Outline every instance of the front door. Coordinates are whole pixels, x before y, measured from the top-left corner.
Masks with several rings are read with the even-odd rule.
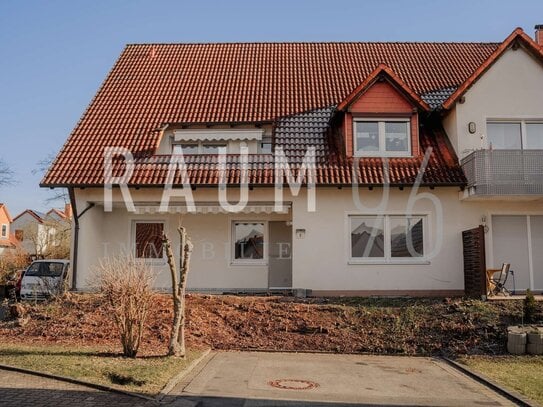
[[[285,221],[269,221],[269,234],[270,238],[269,249],[269,268],[268,287],[271,289],[290,289],[292,285],[292,226]]]

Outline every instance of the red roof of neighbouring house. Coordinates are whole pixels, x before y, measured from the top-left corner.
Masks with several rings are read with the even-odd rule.
[[[103,182],[103,151],[106,146],[120,146],[130,149],[137,158],[136,170],[129,184],[142,185],[161,183],[160,161],[166,158],[154,156],[163,124],[205,124],[274,123],[276,144],[290,149],[294,157],[309,144],[314,145],[318,140],[318,150],[328,150],[325,135],[306,132],[287,139],[281,139],[281,123],[290,118],[303,117],[325,109],[332,109],[351,95],[379,67],[397,83],[421,106],[438,107],[476,72],[499,47],[499,43],[223,43],[219,44],[132,44],[125,48],[42,182],[42,186],[100,186]],[[465,181],[457,162],[443,168],[433,167],[449,161],[454,155],[441,130],[428,128],[421,133],[421,144],[437,145],[427,171],[438,184],[461,184]],[[332,151],[320,165],[322,183],[348,179],[345,161]],[[214,184],[215,178],[208,175],[217,169],[212,157],[188,157],[187,161],[196,183]],[[270,157],[256,156],[250,158],[253,184],[267,184]],[[420,162],[421,156],[408,159],[395,159],[397,180],[411,180],[412,169]],[[361,163],[368,180],[379,180],[378,171],[371,170],[376,159],[362,159]],[[236,164],[231,162],[233,174],[240,172]],[[302,143],[292,148],[291,143]]]
[[[13,221],[10,214],[6,204],[2,203],[0,203],[0,209],[3,209],[5,212],[7,218],[10,223]]]
[[[45,218],[45,214],[42,213],[31,209],[27,209],[23,211],[14,218],[13,221],[15,221],[27,213],[33,217],[37,222],[42,223],[43,223],[43,219]]]

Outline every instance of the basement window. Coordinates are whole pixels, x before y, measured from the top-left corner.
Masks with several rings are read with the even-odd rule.
[[[354,263],[360,262],[381,263],[387,263],[416,261],[424,258],[425,236],[425,228],[426,216],[385,215],[381,216],[368,216],[350,215],[349,219],[350,233],[350,261]]]
[[[266,223],[261,221],[235,221],[232,225],[233,255],[232,258],[234,263],[264,264],[266,256],[265,249],[266,241],[265,237],[266,233]]]
[[[162,237],[164,229],[164,222],[156,221],[138,221],[134,223],[134,237],[135,257],[138,259],[163,259],[164,255],[163,243],[162,242]]]
[[[358,119],[354,121],[354,150],[356,156],[372,156],[376,157],[387,156],[411,156],[410,127],[410,119]]]

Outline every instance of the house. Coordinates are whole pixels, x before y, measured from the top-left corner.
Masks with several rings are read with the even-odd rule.
[[[468,290],[468,268],[499,267],[504,262],[511,262],[516,290],[543,290],[543,26],[536,26],[539,44],[518,27],[501,43],[295,43],[137,44],[127,45],[41,183],[44,188],[68,188],[74,212],[72,261],[74,288],[83,291],[92,287],[93,271],[101,258],[129,253],[147,263],[156,271],[156,288],[168,288],[171,283],[160,236],[165,232],[178,247],[177,226],[185,225],[194,244],[188,286],[190,290],[216,292],[291,289],[316,295],[460,295]],[[471,262],[468,231],[482,231],[477,238],[477,258]]]
[[[9,212],[7,207],[5,203],[0,203],[0,255],[7,250],[14,248],[14,240],[11,231],[11,227],[12,219]]]
[[[71,210],[71,205],[67,204],[63,210],[52,208],[46,213],[40,212],[35,210],[27,209],[22,212],[13,219],[12,224],[12,229],[15,238],[22,249],[30,255],[36,258],[42,258],[49,255],[54,248],[59,245],[63,234],[69,233],[71,228],[70,221],[72,215]]]

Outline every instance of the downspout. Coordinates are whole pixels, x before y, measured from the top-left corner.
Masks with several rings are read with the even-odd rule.
[[[69,186],[68,191],[71,207],[72,205],[72,211],[74,223],[73,249],[72,260],[72,285],[71,289],[76,291],[77,275],[78,253],[78,245],[80,225],[79,224],[79,219],[85,212],[93,207],[95,203],[90,203],[83,211],[81,214],[78,214],[75,196],[74,188]]]

